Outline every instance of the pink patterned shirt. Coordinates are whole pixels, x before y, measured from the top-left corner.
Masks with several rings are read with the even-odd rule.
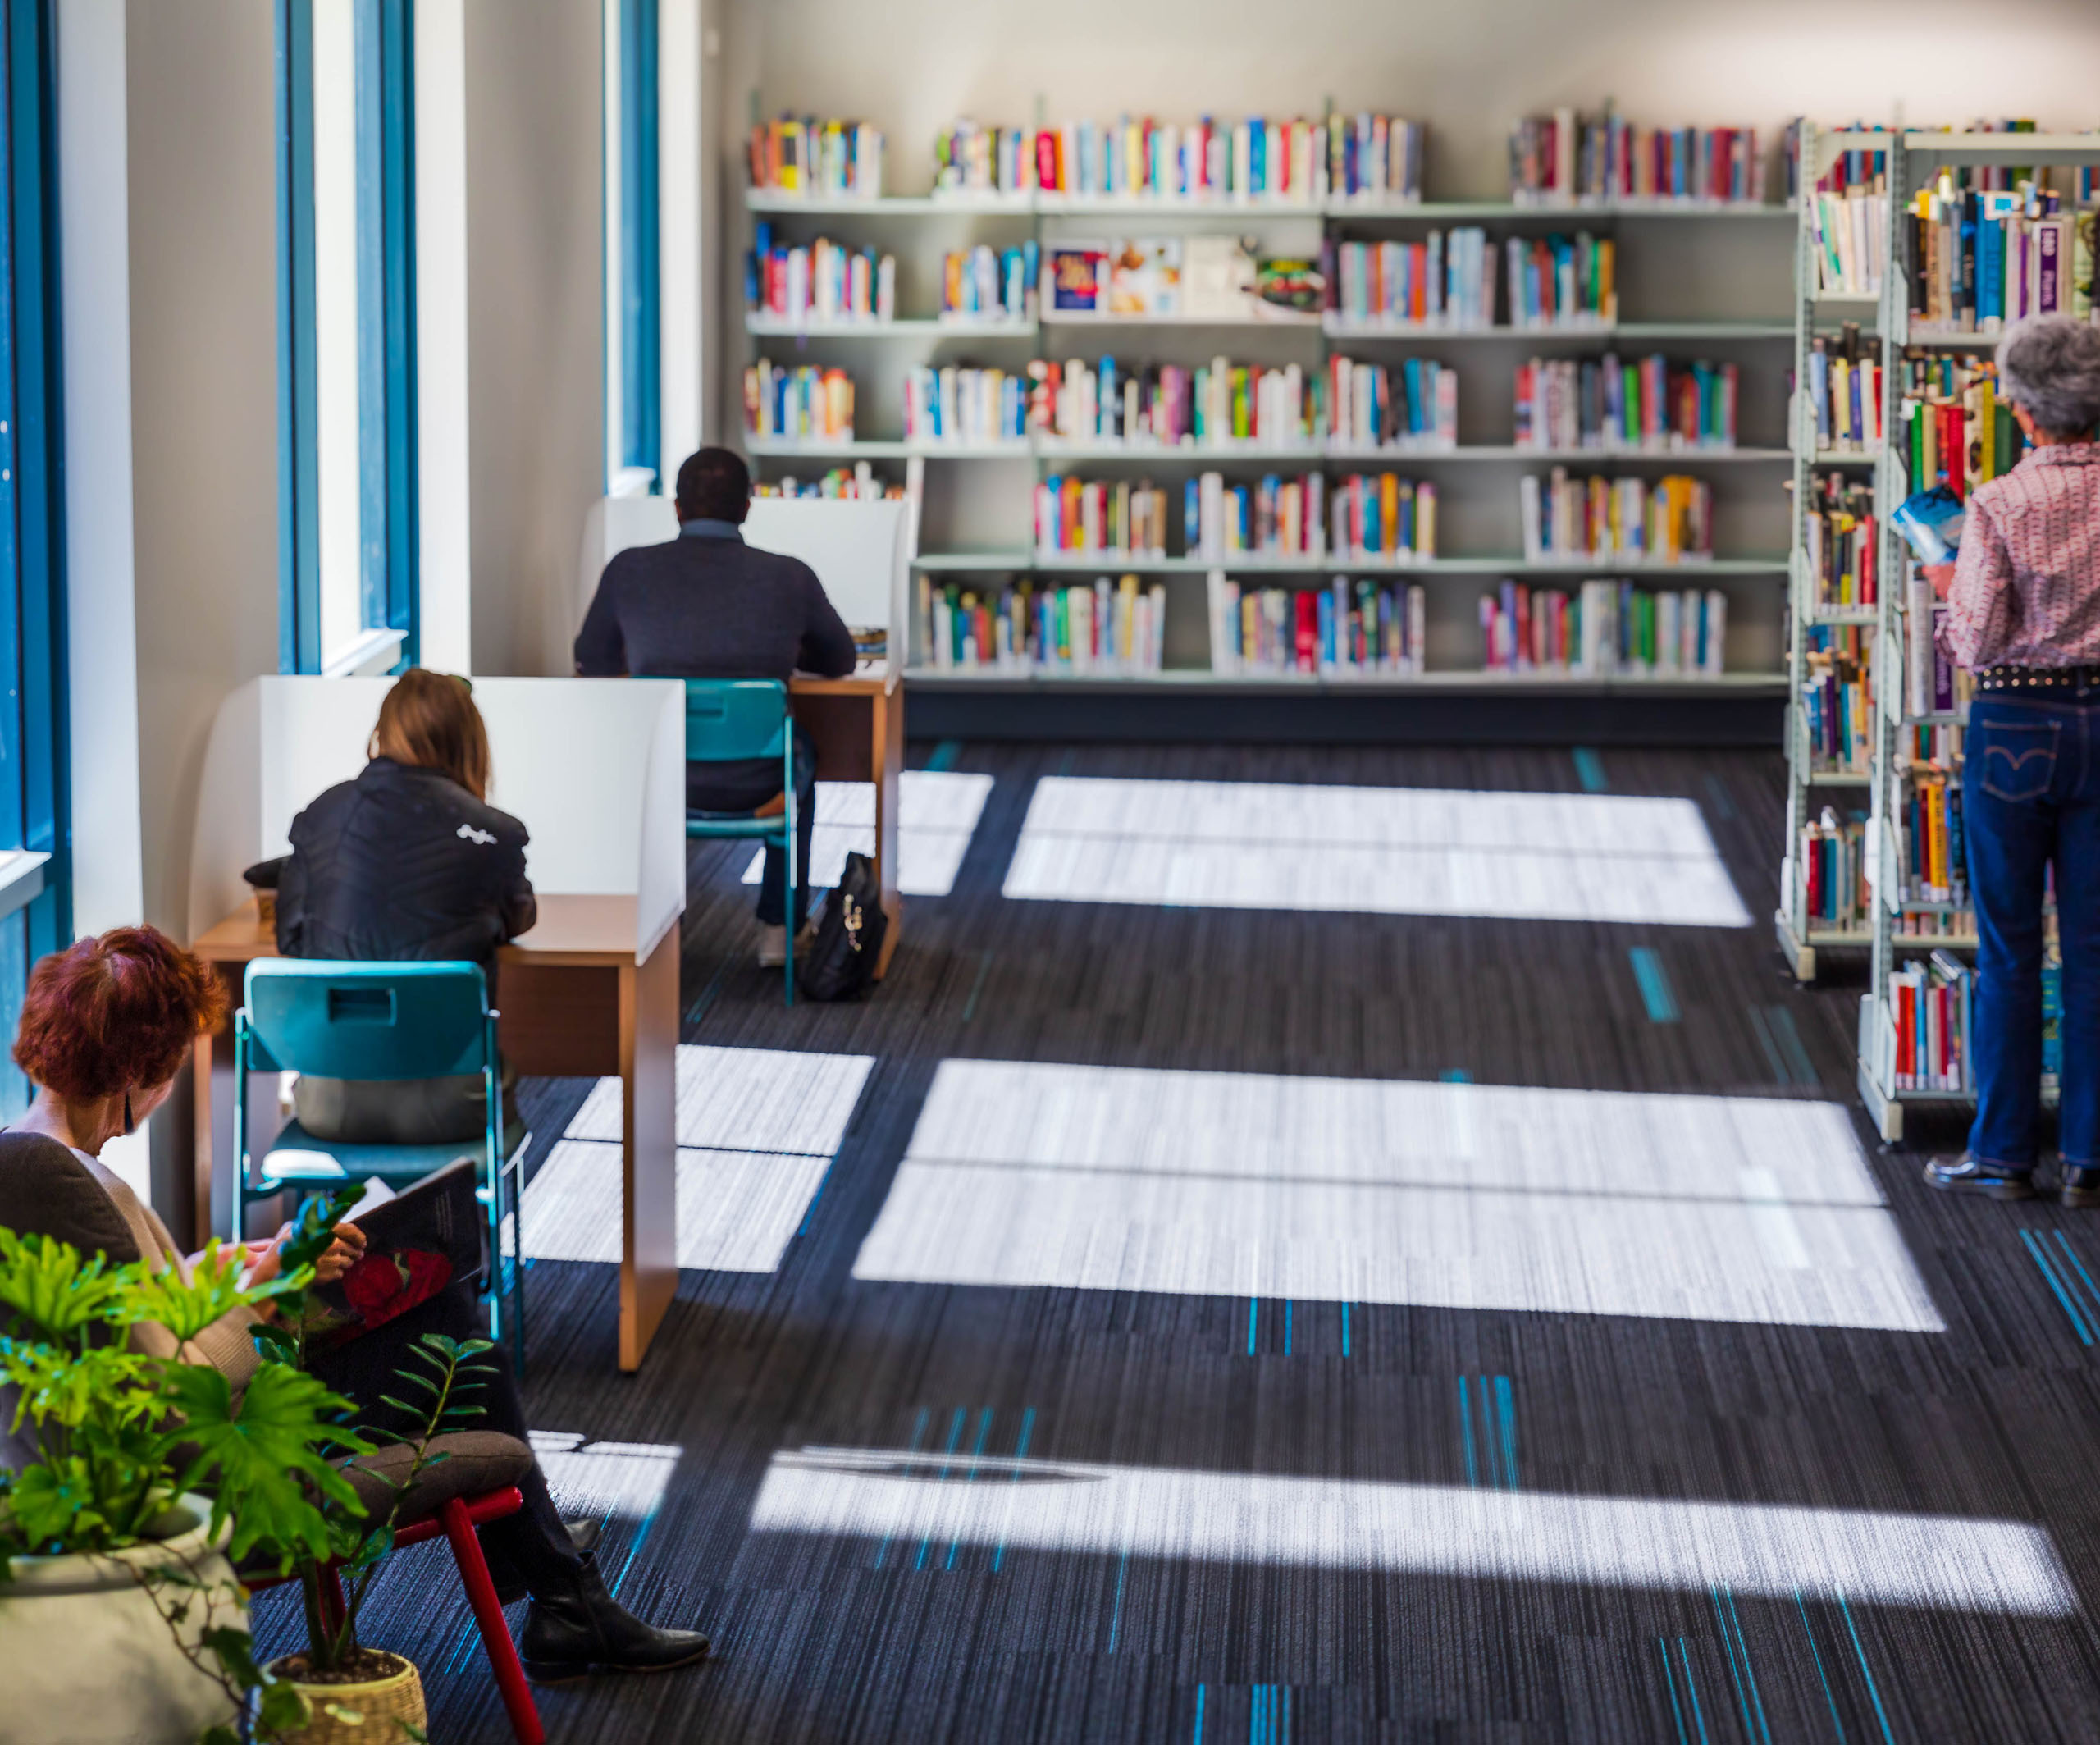
[[[2057,444],[2032,450],[2009,473],[1975,489],[1969,499],[1942,637],[1946,653],[1960,666],[1972,669],[2002,665],[2043,668],[2100,663],[2100,443]]]

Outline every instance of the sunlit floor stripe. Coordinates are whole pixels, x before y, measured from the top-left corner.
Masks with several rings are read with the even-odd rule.
[[[1819,1596],[1966,1611],[2057,1616],[2075,1610],[2076,1598],[2046,1533],[2025,1523],[1834,1509],[1596,1496],[987,1458],[974,1484],[940,1478],[944,1456],[882,1450],[812,1448],[775,1453],[751,1510],[753,1531],[853,1537],[941,1540],[1037,1549],[1189,1561],[1289,1565],[1630,1587]],[[986,1482],[1011,1470],[1020,1482]]]
[[[1682,798],[1061,777],[1039,779],[1003,886],[1009,898],[1180,906],[1743,926],[1751,924],[1694,802]]]
[[[678,1264],[690,1270],[774,1271],[820,1187],[841,1143],[874,1058],[868,1056],[682,1045],[678,1048]],[[535,1259],[616,1263],[621,1255],[621,1084],[616,1077],[600,1080],[524,1193],[523,1220],[525,1252]]]
[[[1928,1331],[1943,1328],[1839,1105],[1789,1100],[951,1060],[940,1063],[897,1176],[853,1269],[862,1280],[1130,1290]]]
[[[549,1488],[566,1518],[594,1517],[641,1522],[651,1519],[660,1507],[683,1450],[678,1445],[597,1441],[579,1433],[531,1430],[529,1440]]]
[[[898,804],[898,886],[903,894],[943,895],[950,893],[995,780],[990,774],[931,769],[902,772]],[[840,881],[848,851],[873,855],[874,844],[874,789],[871,783],[820,782],[817,786],[816,820],[811,840],[810,884],[815,890],[831,889]],[[746,885],[760,882],[765,853],[762,848],[754,854],[742,877]]]

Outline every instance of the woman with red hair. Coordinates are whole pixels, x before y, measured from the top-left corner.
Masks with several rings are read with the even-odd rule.
[[[121,1265],[144,1259],[157,1270],[189,1268],[162,1222],[98,1156],[111,1139],[133,1131],[165,1102],[196,1040],[224,1017],[226,997],[210,967],[155,929],[117,928],[42,959],[31,973],[13,1053],[38,1090],[29,1112],[0,1135],[0,1227],[52,1237]],[[705,1657],[710,1643],[698,1633],[655,1629],[625,1611],[609,1596],[591,1557],[561,1519],[536,1464],[520,1484],[525,1510],[479,1529],[492,1569],[532,1601],[520,1649],[528,1670],[542,1679],[579,1676],[593,1669],[656,1670]],[[463,1339],[477,1332],[477,1308],[468,1286],[460,1283],[354,1341],[308,1359],[318,1377],[360,1405],[365,1422],[385,1420],[384,1395],[413,1343],[431,1331]],[[235,1310],[182,1347],[162,1329],[140,1329],[142,1349],[220,1369],[238,1394],[259,1367],[251,1331],[258,1312]],[[507,1364],[487,1373],[484,1428],[527,1440],[525,1417]],[[342,1277],[363,1253],[363,1235],[345,1223],[316,1268],[323,1281]],[[250,1245],[253,1281],[275,1276],[289,1225],[271,1240]],[[16,1462],[0,1425],[0,1463]]]

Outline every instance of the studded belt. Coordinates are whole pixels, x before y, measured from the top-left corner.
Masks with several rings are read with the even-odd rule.
[[[2100,665],[2081,665],[2048,668],[2003,665],[1979,669],[1974,676],[1978,692],[1998,692],[2079,690],[2100,687]]]

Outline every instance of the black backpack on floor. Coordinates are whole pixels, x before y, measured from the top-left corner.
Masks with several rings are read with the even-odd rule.
[[[849,852],[839,885],[826,898],[815,938],[797,970],[797,985],[804,998],[821,1003],[850,1000],[861,998],[870,986],[886,934],[887,917],[882,907],[879,885],[870,858],[857,852]]]

